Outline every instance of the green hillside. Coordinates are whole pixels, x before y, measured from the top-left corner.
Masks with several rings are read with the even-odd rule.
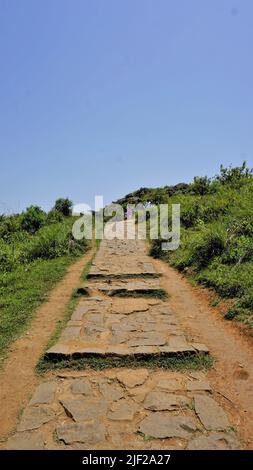
[[[233,299],[232,305],[225,315],[227,319],[235,319],[253,327],[253,211],[252,207],[253,195],[253,180],[252,171],[247,168],[245,162],[241,167],[231,168],[225,168],[221,166],[220,174],[213,178],[201,177],[195,177],[191,184],[181,183],[175,186],[166,186],[162,188],[142,188],[117,201],[123,204],[143,202],[150,200],[159,204],[167,202],[170,204],[181,203],[181,241],[179,249],[173,252],[165,252],[161,250],[161,240],[152,240],[151,245],[151,254],[156,257],[162,258],[179,270],[191,276],[198,282],[215,290],[221,297]]]
[[[0,215],[0,360],[5,356],[7,347],[26,327],[34,311],[42,301],[46,299],[51,288],[64,274],[68,266],[79,256],[86,251],[89,245],[85,240],[78,241],[73,240],[71,231],[74,219],[71,215],[71,202],[67,199],[59,199],[52,210],[47,213],[37,206],[28,207],[23,213],[9,216],[5,215]]]

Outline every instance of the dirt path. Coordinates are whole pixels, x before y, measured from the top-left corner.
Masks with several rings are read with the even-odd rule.
[[[249,448],[253,449],[253,343],[252,338],[245,336],[235,325],[223,319],[219,308],[210,307],[210,295],[208,290],[192,286],[182,275],[162,261],[154,260],[155,267],[163,273],[161,284],[170,293],[170,304],[177,313],[181,324],[187,334],[206,344],[215,360],[214,367],[209,371],[208,376],[215,390],[226,397],[238,412],[239,420],[238,424],[244,439]]]
[[[21,337],[12,344],[8,357],[0,374],[0,441],[5,440],[9,433],[15,429],[20,411],[27,403],[35,387],[42,379],[36,374],[34,369],[46,347],[48,342],[56,327],[58,321],[62,319],[67,304],[71,297],[73,289],[78,285],[82,271],[87,263],[92,259],[95,249],[92,249],[68,269],[67,273],[59,284],[52,291],[47,301],[38,309],[34,318],[31,323],[28,332]]]

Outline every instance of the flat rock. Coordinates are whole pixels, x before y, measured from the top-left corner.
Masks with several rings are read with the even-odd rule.
[[[19,432],[15,434],[15,435],[8,439],[7,446],[7,450],[43,450],[45,447],[45,442],[46,436],[43,434],[39,432],[36,433],[32,432]]]
[[[30,401],[29,405],[42,404],[51,404],[54,400],[56,388],[57,387],[55,383],[51,382],[47,382],[41,384],[37,387],[33,396],[31,400]]]
[[[184,416],[173,416],[166,412],[157,412],[151,414],[142,420],[139,426],[139,431],[148,436],[156,438],[171,438],[175,437],[184,438],[189,438],[197,430],[197,426],[194,419],[192,417]]]
[[[84,424],[76,423],[70,423],[64,424],[58,427],[57,427],[56,431],[58,439],[62,441],[66,444],[72,444],[77,442],[81,443],[90,444],[102,443],[105,439],[105,428],[103,424],[96,421],[90,422]]]
[[[187,344],[186,337],[182,334],[178,335],[171,335],[169,340],[168,345],[169,347],[174,348],[180,350],[184,349],[188,347],[188,342]]]
[[[110,401],[116,401],[118,400],[124,396],[124,392],[121,386],[120,385],[116,383],[111,383],[103,382],[99,384],[99,389],[105,400]]]
[[[145,370],[141,370],[137,369],[135,370],[123,370],[118,373],[116,377],[122,384],[129,388],[132,388],[136,386],[141,385],[146,381],[149,375],[148,371],[144,369]]]
[[[88,379],[75,379],[72,384],[71,386],[71,390],[73,394],[77,394],[90,395],[92,391],[92,388],[90,384]]]
[[[65,356],[70,354],[70,348],[69,344],[64,344],[60,339],[59,342],[46,351],[46,355],[51,356],[57,355],[61,356]]]
[[[161,346],[160,348],[160,352],[166,355],[170,356],[181,355],[183,352],[183,354],[192,353],[195,351],[193,347],[189,344],[187,344],[180,346],[175,346],[177,347],[171,346],[170,344],[167,346]]]
[[[133,354],[137,356],[143,356],[158,353],[159,351],[158,347],[154,346],[137,346],[131,348],[128,353]]]
[[[202,353],[204,354],[209,353],[209,349],[205,344],[199,343],[193,343],[191,344],[194,349],[199,353],[202,354]]]
[[[186,387],[188,391],[210,391],[212,390],[210,385],[208,381],[204,380],[188,380],[187,383]]]
[[[167,392],[163,391],[152,391],[148,393],[144,402],[144,408],[154,411],[173,410],[177,409],[184,408],[190,403],[190,399],[188,397]]]
[[[184,389],[183,388],[182,383],[183,382],[179,379],[167,378],[169,379],[160,379],[157,384],[157,388],[159,388],[170,391],[175,391]]]
[[[81,327],[77,326],[68,326],[63,330],[62,335],[61,337],[65,340],[72,339],[77,339],[79,336],[81,331]]]
[[[83,346],[80,344],[81,345],[69,351],[73,354],[77,353],[79,357],[80,356],[83,355],[83,356],[94,355],[100,355],[104,356],[106,354],[107,350],[107,346],[95,347],[97,346]]]
[[[76,399],[60,400],[60,402],[64,408],[67,415],[71,417],[75,421],[77,422],[89,419],[96,419],[100,415],[104,415],[107,409],[107,405],[105,401],[96,399],[88,400],[84,398]]]
[[[22,416],[21,420],[17,428],[18,431],[26,431],[38,428],[43,424],[48,422],[54,418],[55,417],[55,413],[51,410],[47,408],[44,408],[41,406],[37,407],[27,407],[24,412]]]
[[[129,348],[128,348],[117,346],[109,345],[111,346],[107,348],[107,353],[110,354],[118,356],[127,356],[131,353],[130,352]]]
[[[124,299],[123,303],[121,299],[116,299],[113,303],[111,308],[111,312],[114,313],[118,313],[126,315],[128,315],[135,312],[144,312],[149,310],[149,306],[147,302],[143,299],[134,299],[134,301],[131,299]]]
[[[129,389],[129,394],[134,401],[138,403],[142,403],[143,402],[145,398],[147,393],[148,393],[149,389],[141,387],[135,387],[131,389]]]
[[[128,344],[130,347],[141,346],[160,346],[165,344],[166,343],[166,339],[165,335],[154,332],[144,332],[134,336],[133,339],[128,340]]]
[[[76,321],[81,321],[84,315],[89,309],[90,308],[86,305],[79,305],[74,311],[71,317],[71,320]]]
[[[116,402],[111,405],[111,410],[107,415],[109,419],[119,421],[128,421],[133,419],[135,414],[139,407],[134,403],[130,403],[125,399],[123,399],[117,402]]]
[[[227,433],[218,433],[214,434],[207,436],[202,435],[195,438],[190,441],[187,447],[188,450],[235,450],[240,448],[239,444],[234,435],[231,435]]]
[[[227,428],[229,424],[227,417],[223,409],[210,397],[203,395],[195,395],[194,399],[195,405],[195,410],[200,420],[204,426],[208,430],[223,430]]]

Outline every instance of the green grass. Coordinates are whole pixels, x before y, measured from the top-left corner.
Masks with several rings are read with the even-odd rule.
[[[6,356],[10,344],[19,336],[26,331],[35,311],[41,303],[45,301],[54,285],[62,278],[70,264],[74,262],[77,258],[70,256],[64,256],[53,259],[47,260],[40,259],[25,265],[18,265],[14,271],[6,273],[0,275],[0,365]]]
[[[145,204],[148,200],[157,207],[162,204],[168,204],[168,220],[162,221],[159,216],[160,228],[159,238],[151,241],[151,255],[156,258],[161,258],[188,276],[188,279],[213,289],[219,296],[232,299],[234,304],[229,309],[224,318],[237,320],[253,328],[253,213],[252,209],[253,191],[253,170],[247,167],[244,161],[241,166],[225,168],[221,165],[219,174],[211,178],[206,176],[195,177],[191,183],[180,183],[176,185],[157,188],[141,188],[116,201],[126,209],[128,204]],[[162,233],[162,227],[166,232],[171,230],[173,204],[180,204],[181,235],[179,248],[174,251],[161,251]],[[150,234],[150,227],[148,222],[146,234]]]
[[[159,273],[155,273],[127,274],[109,274],[107,275],[103,273],[104,274],[97,274],[89,276],[89,279],[100,280],[109,280],[128,279],[139,279],[148,278],[148,279],[159,278],[161,275]]]
[[[86,265],[83,272],[82,271],[81,280],[86,281],[87,279],[88,274],[90,270],[92,263],[95,257],[96,253],[95,252],[92,258]]]
[[[194,355],[180,355],[172,357],[160,356],[148,356],[144,359],[139,359],[129,356],[121,358],[116,356],[112,356],[100,357],[95,355],[84,358],[52,361],[48,359],[42,358],[38,364],[37,369],[41,374],[51,370],[60,370],[64,369],[81,370],[89,369],[100,370],[111,368],[119,368],[123,367],[132,368],[140,368],[142,367],[156,369],[158,368],[182,371],[187,370],[206,370],[212,367],[213,363],[212,357],[208,354]]]
[[[141,298],[139,297],[148,298],[155,298],[159,299],[164,300],[168,298],[168,294],[164,289],[158,288],[160,289],[144,289],[132,290],[122,289],[112,290],[112,291],[109,295],[112,297],[125,297],[130,298],[128,297],[137,298]]]
[[[171,197],[169,203],[181,203],[181,239],[179,249],[169,252],[161,251],[161,240],[151,240],[151,255],[162,259],[186,275],[188,279],[212,290],[217,293],[217,301],[213,300],[213,305],[217,305],[219,298],[232,299],[231,305],[225,315],[226,319],[239,321],[249,327],[253,327],[253,215],[252,207],[253,190],[253,176],[238,180],[236,185],[222,184],[216,181],[210,193],[201,196],[189,193]]]

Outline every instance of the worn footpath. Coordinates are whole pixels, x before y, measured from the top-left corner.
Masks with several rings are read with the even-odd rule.
[[[56,344],[46,351],[46,361],[56,361],[82,359],[84,365],[88,357],[106,359],[115,357],[122,361],[122,367],[106,368],[101,371],[83,368],[83,370],[57,369],[48,373],[37,388],[23,412],[15,434],[6,443],[7,449],[232,449],[243,448],[239,433],[234,431],[236,416],[227,409],[213,391],[204,371],[177,372],[163,368],[150,368],[150,362],[157,357],[192,358],[196,356],[210,354],[206,346],[186,336],[181,326],[177,312],[173,310],[160,284],[160,273],[156,272],[143,240],[103,240],[90,270],[88,282],[85,286],[87,295],[82,298]],[[134,362],[135,368],[124,367],[125,358]],[[142,367],[145,360],[149,362],[149,367]],[[141,358],[142,366],[138,369],[138,362]]]

